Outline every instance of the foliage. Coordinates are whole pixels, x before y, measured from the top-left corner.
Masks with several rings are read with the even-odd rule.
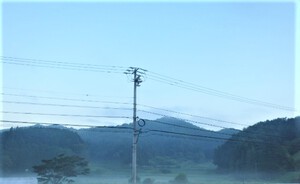
[[[0,143],[1,147],[0,154],[0,163],[3,164],[2,171],[4,174],[14,172],[23,172],[29,169],[34,165],[38,164],[41,159],[46,158],[50,158],[62,153],[71,155],[73,154],[80,155],[84,154],[86,147],[84,143],[77,133],[68,129],[56,128],[40,126],[31,126],[33,127],[16,128],[12,128],[9,130],[0,133]]]
[[[42,126],[41,125],[23,128],[14,128],[0,132],[0,142],[2,150],[0,153],[0,160],[4,174],[17,173],[21,173],[31,168],[32,165],[37,165],[42,158],[50,158],[62,153],[69,155],[79,155],[84,156],[94,163],[99,164],[120,165],[126,167],[131,164],[132,150],[132,135],[130,130],[126,133],[113,129],[102,129],[94,128],[77,130],[60,126]],[[181,137],[155,135],[150,135],[146,137],[141,136],[139,140],[138,151],[138,160],[140,166],[149,166],[154,167],[166,173],[172,168],[178,167],[178,162],[184,162],[188,160],[197,163],[205,162],[211,159],[213,150],[223,142],[212,142],[189,139],[184,139]],[[185,129],[175,126],[171,127],[167,125],[158,123],[150,120],[146,122],[146,128],[153,129],[180,132],[190,134],[197,134],[205,136],[217,136],[214,132],[203,129],[184,121],[173,118],[162,118],[157,121],[188,127],[190,127]],[[222,130],[227,131],[228,137],[235,130]],[[125,127],[131,127],[132,124],[119,125]],[[222,138],[226,138],[226,136],[222,135]]]
[[[141,183],[141,178],[138,176],[137,175],[136,182],[137,183]],[[133,182],[133,177],[130,177],[128,181],[129,184],[132,184]]]
[[[188,179],[186,175],[187,174],[181,173],[179,174],[174,178],[175,179],[170,182],[173,184],[188,184],[189,182],[188,183]]]
[[[42,160],[42,164],[35,166],[33,166],[34,172],[38,174],[38,182],[40,183],[49,184],[47,183],[53,184],[57,184],[68,183],[75,182],[69,177],[75,177],[78,175],[85,175],[89,173],[88,162],[84,160],[85,159],[77,156],[66,156],[62,154],[48,160]]]
[[[143,180],[143,184],[153,184],[155,180],[151,178],[146,178]]]
[[[195,162],[204,162],[212,158],[213,151],[218,145],[222,144],[222,141],[218,142],[204,141],[197,139],[185,139],[181,136],[177,137],[171,136],[152,135],[145,134],[145,136],[140,136],[138,144],[138,156],[139,165],[148,166],[174,166],[176,162],[189,160]],[[132,150],[131,146],[132,140],[131,130],[128,130],[128,134],[123,133],[118,130],[114,130],[110,129],[109,132],[105,129],[95,129],[84,129],[78,130],[78,133],[86,143],[88,146],[89,159],[101,163],[108,162],[112,164],[116,163],[117,164],[121,163],[128,166],[131,162]],[[184,121],[173,118],[164,118],[157,120],[161,122],[173,124],[190,128],[184,128],[173,126],[172,127],[149,120],[146,121],[146,128],[151,129],[180,132],[190,134],[197,134],[205,136],[219,136],[214,132],[203,129]],[[232,134],[237,132],[233,130],[228,130],[228,135],[221,134],[222,138],[228,138]],[[123,127],[131,127],[131,124],[124,124]]]
[[[261,122],[245,129],[241,132],[232,136],[231,141],[228,141],[216,149],[214,158],[214,162],[221,170],[238,171],[263,172],[280,172],[289,171],[297,169],[297,154],[300,150],[299,146],[300,130],[300,117],[288,119],[284,118]]]

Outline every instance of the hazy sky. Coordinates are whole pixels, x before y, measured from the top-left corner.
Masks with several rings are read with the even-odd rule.
[[[291,1],[287,3],[279,2],[223,3],[219,2],[163,3],[64,3],[2,3],[2,56],[46,60],[62,62],[70,62],[120,66],[127,67],[131,66],[140,67],[153,72],[221,91],[253,99],[290,107],[295,107],[295,83],[296,60],[295,55],[296,45],[295,4]],[[28,95],[122,102],[132,102],[133,85],[125,74],[106,73],[46,68],[9,64],[3,64],[3,93]],[[146,79],[138,89],[138,103],[166,109],[250,125],[260,121],[282,117],[295,117],[299,112],[289,111],[234,101],[169,85],[152,80],[146,74]],[[112,115],[132,116],[132,111],[111,109],[75,108],[12,104],[3,103],[3,111],[33,112],[59,114]],[[117,124],[131,121],[131,119],[114,120],[91,117],[87,118],[70,117],[4,114],[3,119],[14,120],[97,125]],[[7,96],[3,95],[3,100],[8,101],[111,107],[122,107],[131,108],[131,105],[110,104],[52,100],[48,99]],[[227,124],[181,115],[178,117],[230,127],[243,128],[237,125]],[[173,116],[179,115],[142,107],[138,108]],[[158,118],[160,117],[138,112],[140,118]]]

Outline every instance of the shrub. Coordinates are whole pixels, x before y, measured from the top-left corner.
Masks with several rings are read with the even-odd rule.
[[[144,178],[143,184],[153,184],[154,183],[154,179],[150,178],[146,178],[145,180]]]
[[[141,183],[141,180],[139,176],[137,176],[136,182],[139,183]],[[133,178],[131,177],[128,181],[129,184],[132,184],[133,182]]]
[[[186,174],[182,173],[179,174],[174,178],[175,179],[170,182],[173,184],[188,184],[189,183],[187,178]]]

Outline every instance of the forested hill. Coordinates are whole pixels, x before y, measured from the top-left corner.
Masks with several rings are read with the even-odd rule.
[[[270,172],[296,170],[300,170],[300,117],[298,117],[289,119],[283,118],[270,121],[260,122],[232,136],[230,140],[216,149],[214,159],[214,163],[221,169],[232,171],[242,171],[240,170],[259,172]]]
[[[0,132],[0,143],[1,147],[0,152],[0,158],[1,168],[2,172],[6,173],[11,172],[23,172],[28,169],[30,170],[32,166],[38,163],[43,159],[47,159],[62,153],[69,154],[82,154],[86,148],[86,146],[80,137],[77,133],[69,130],[54,126],[47,127],[39,126],[31,126],[33,127],[16,128],[12,128],[6,131]]]
[[[203,129],[184,121],[172,118],[162,118],[157,120],[149,120],[145,121],[145,125],[141,129],[141,133],[138,140],[138,156],[139,164],[144,165],[148,165],[158,158],[163,157],[167,159],[188,160],[199,162],[211,160],[213,156],[214,149],[226,141],[232,134],[237,132],[237,130],[231,130],[226,133],[220,133]],[[101,162],[105,161],[112,162],[117,162],[125,164],[130,164],[131,160],[132,130],[108,129],[101,129],[93,128],[91,129],[86,129],[78,130],[79,134],[88,146],[89,157],[93,160]],[[172,132],[177,132],[187,134],[197,135],[200,137],[194,137],[172,134]],[[226,140],[216,140],[203,137],[218,137]],[[119,127],[132,127],[132,125],[125,124]]]
[[[131,164],[132,129],[104,128],[99,128],[81,129],[77,130],[55,125],[47,126],[36,125],[31,127],[13,128],[0,132],[0,142],[1,148],[0,152],[1,166],[2,171],[6,172],[23,172],[39,162],[43,159],[47,159],[62,153],[79,155],[84,157],[93,163],[99,163],[120,164],[127,167]],[[225,134],[221,134],[203,129],[189,123],[173,118],[164,118],[151,121],[146,121],[138,140],[138,159],[140,165],[154,166],[163,164],[172,165],[175,161],[186,160],[197,162],[206,161],[212,159],[212,155],[216,147],[224,142],[224,140],[218,141],[200,137],[198,138],[151,131],[156,130],[171,132],[177,132],[202,136],[220,137],[226,139],[230,137],[231,133],[235,133],[235,131],[231,130]],[[132,127],[132,124],[125,124],[116,127]]]
[[[138,160],[140,166],[150,166],[155,167],[163,165],[168,166],[176,165],[178,162],[187,160],[195,162],[200,162],[212,159],[214,151],[214,163],[221,169],[225,169],[229,171],[277,171],[300,170],[300,117],[289,119],[277,119],[270,121],[260,122],[241,131],[230,129],[226,129],[216,132],[203,129],[184,121],[172,118],[163,118],[156,120],[147,120],[141,129],[138,141]],[[95,164],[100,164],[105,162],[111,164],[119,164],[129,168],[131,161],[132,130],[123,127],[132,127],[132,124],[125,124],[112,128],[99,128],[81,129],[77,130],[58,126],[34,126],[23,128],[13,128],[0,132],[0,146],[1,144],[0,156],[1,168],[3,172],[23,172],[39,162],[43,159],[47,159],[62,153],[82,156],[86,158],[91,162]]]

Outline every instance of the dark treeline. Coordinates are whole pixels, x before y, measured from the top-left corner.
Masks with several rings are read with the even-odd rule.
[[[94,164],[108,164],[112,165],[117,164],[125,167],[129,167],[131,163],[132,149],[131,151],[132,141],[132,130],[112,128],[100,128],[80,129],[78,130],[65,128],[60,126],[39,126],[16,128],[1,132],[1,150],[0,154],[2,169],[3,173],[18,172],[23,172],[26,170],[31,170],[32,166],[38,163],[43,159],[47,159],[63,153],[69,155],[79,155],[84,157]],[[138,161],[140,166],[162,167],[166,166],[175,167],[178,162],[183,161],[204,162],[212,159],[214,150],[218,146],[222,144],[226,140],[215,141],[204,139],[152,132],[146,133],[141,133],[138,140]],[[163,118],[156,121],[146,121],[146,125],[141,130],[144,132],[151,130],[161,130],[208,136],[217,136],[226,139],[237,130],[227,130],[228,134],[216,134],[216,132],[205,130],[186,122],[172,118]],[[131,124],[125,124],[118,127],[131,127]],[[171,126],[163,123],[179,125],[181,126]]]
[[[278,119],[270,121],[261,122],[257,124],[240,131],[232,129],[224,129],[218,132],[211,131],[200,128],[184,121],[172,118],[163,118],[151,121],[146,121],[146,125],[141,128],[141,133],[138,140],[138,160],[139,166],[143,166],[158,168],[168,168],[177,167],[182,162],[189,161],[193,163],[199,163],[213,160],[220,170],[235,171],[248,171],[255,172],[270,171],[275,172],[300,170],[300,117],[291,119]],[[37,125],[32,127],[13,128],[0,132],[0,142],[1,148],[0,152],[1,166],[2,173],[6,174],[11,173],[23,173],[26,171],[31,171],[33,165],[39,164],[42,159],[48,159],[61,154],[82,156],[88,160],[93,164],[101,165],[115,165],[130,168],[132,152],[131,148],[132,144],[132,129],[105,128],[73,129],[60,126],[43,126]],[[178,132],[188,134],[197,135],[200,137],[192,137],[152,131],[150,130],[156,130],[172,132]],[[131,127],[131,124],[125,124],[116,127]],[[221,139],[204,138],[200,136],[214,137]]]
[[[260,122],[247,128],[231,137],[231,141],[227,142],[216,149],[214,157],[214,162],[221,170],[232,171],[263,172],[280,172],[300,170],[300,117],[289,119],[283,118],[270,121]],[[238,139],[239,140],[243,140],[243,142],[233,142]]]
[[[78,134],[74,132],[69,130],[56,128],[37,126],[33,126],[28,128],[12,128],[7,131],[2,132],[0,139],[1,151],[0,149],[1,168],[3,173],[14,172],[24,172],[30,170],[32,166],[38,163],[43,159],[50,158],[54,156],[62,153],[69,154],[84,154],[86,146]]]

